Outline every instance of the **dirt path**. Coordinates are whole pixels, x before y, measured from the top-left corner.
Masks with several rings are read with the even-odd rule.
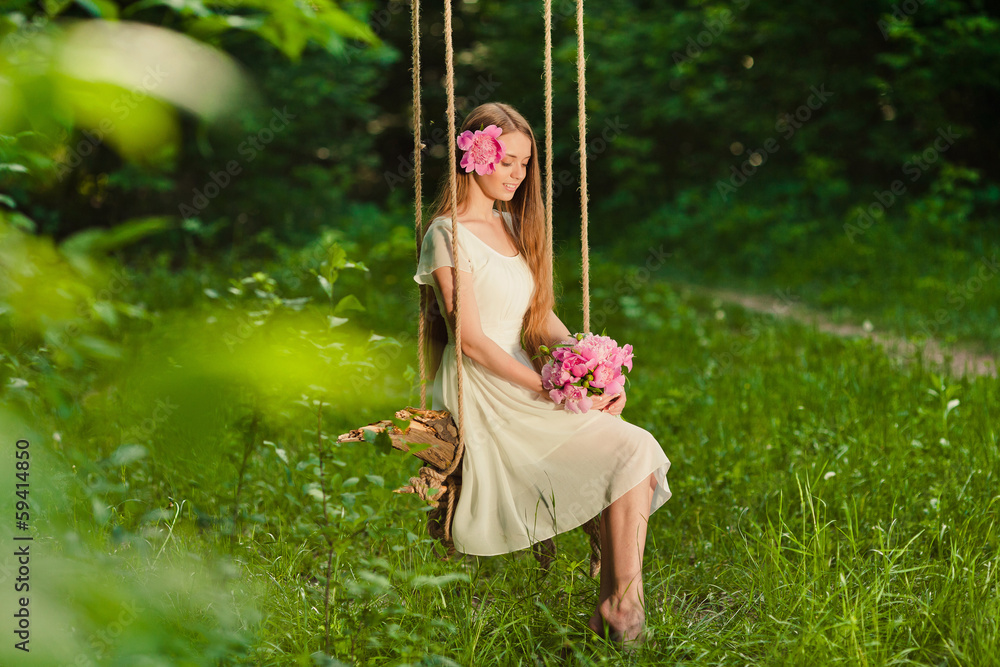
[[[705,297],[716,298],[722,302],[735,303],[750,311],[769,314],[780,317],[790,317],[800,322],[814,326],[820,331],[844,337],[866,337],[883,346],[889,354],[907,363],[911,362],[918,347],[915,343],[893,333],[876,331],[867,319],[862,325],[833,323],[824,313],[779,297],[746,293],[685,283],[676,283],[680,288]],[[924,357],[926,361],[943,368],[949,360],[945,356],[950,356],[950,371],[957,377],[969,374],[997,377],[997,360],[995,356],[984,353],[967,346],[946,346],[931,338],[924,348]]]

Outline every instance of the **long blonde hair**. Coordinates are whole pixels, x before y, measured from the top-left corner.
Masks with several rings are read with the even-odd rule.
[[[511,216],[516,247],[526,260],[534,279],[535,287],[531,301],[522,323],[522,345],[530,357],[537,354],[539,346],[550,343],[545,326],[549,313],[554,307],[553,277],[546,240],[545,218],[541,190],[541,181],[537,145],[531,127],[520,113],[509,104],[494,102],[480,105],[471,111],[462,124],[459,133],[495,124],[505,133],[521,132],[530,138],[531,155],[524,180],[510,201],[496,200],[496,208],[502,215],[506,213]],[[448,332],[444,318],[438,307],[432,285],[420,285],[423,308],[421,315],[424,319],[431,352],[430,376],[435,375],[444,347],[448,341]],[[426,219],[430,221],[442,216],[457,220],[457,215],[452,215],[449,174],[445,171],[440,183],[437,196],[431,206],[432,214]],[[460,209],[468,196],[473,175],[460,167],[461,151],[456,150],[456,161],[452,168],[457,174],[457,200]],[[531,360],[535,370],[540,372],[543,364],[542,358]],[[471,289],[472,285],[463,285],[463,289]]]

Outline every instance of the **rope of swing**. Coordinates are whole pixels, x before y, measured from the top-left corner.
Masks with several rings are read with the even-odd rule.
[[[457,443],[452,462],[446,470],[432,473],[432,477],[442,485],[446,504],[445,515],[442,524],[445,542],[451,542],[451,524],[457,495],[454,482],[448,478],[458,467],[464,453],[464,379],[462,358],[461,333],[459,255],[457,209],[457,183],[455,141],[449,141],[449,174],[451,203],[455,324],[454,332],[457,368],[458,400]],[[424,233],[422,218],[422,168],[421,151],[424,147],[421,141],[420,27],[420,0],[412,0],[411,19],[413,120],[414,136],[415,219],[416,259],[419,263]],[[455,137],[454,58],[453,53],[451,1],[445,0],[444,11],[444,23],[449,137]],[[426,386],[427,375],[425,353],[427,333],[423,314],[427,305],[426,290],[421,290],[419,299],[418,336],[418,362],[420,382],[420,408],[425,411],[427,405]]]
[[[412,68],[412,120],[414,131],[415,223],[416,251],[416,262],[419,263],[424,234],[422,219],[422,151],[424,147],[421,141],[421,114],[420,49],[420,9],[419,0],[412,0],[411,20]],[[425,319],[423,315],[426,306],[425,289],[419,289],[418,332],[418,361],[420,384],[420,410],[426,410],[426,361],[424,352],[426,340]]]
[[[583,332],[590,332],[589,258],[588,223],[587,159],[586,146],[586,112],[585,103],[586,95],[583,0],[577,0],[576,24],[577,30],[578,119],[580,167],[581,247],[581,279],[583,322]],[[600,568],[601,548],[601,530],[602,514],[598,514],[583,524],[584,530],[590,538],[591,554],[591,576],[596,576]]]
[[[458,431],[458,441],[452,463],[443,473],[446,477],[455,471],[461,461],[465,449],[464,426],[464,410],[463,369],[461,333],[461,283],[459,267],[460,248],[458,243],[457,196],[456,125],[455,114],[454,71],[454,57],[452,27],[452,0],[444,0],[444,24],[447,94],[447,107],[449,147],[449,174],[452,227],[452,235],[454,290],[454,329],[457,381],[457,397],[458,417],[456,424]],[[448,494],[449,507],[446,519],[450,522],[454,494]],[[446,535],[450,535],[450,527],[446,527]]]
[[[553,100],[552,81],[552,23],[551,0],[544,0],[544,16],[545,38],[544,52],[545,112],[545,151],[546,155],[545,168],[546,179],[545,194],[546,240],[546,260],[549,266],[553,266],[553,157],[552,104]]]
[[[441,524],[445,544],[452,544],[451,528],[457,493],[457,485],[451,476],[461,463],[465,448],[464,425],[464,380],[461,338],[461,281],[459,269],[460,248],[458,242],[456,144],[455,140],[449,140],[449,179],[451,204],[454,298],[454,332],[457,380],[458,417],[454,420],[457,428],[457,443],[451,464],[442,472],[432,471],[431,476],[442,488],[443,494],[434,495],[446,504]],[[413,64],[415,147],[414,171],[416,183],[417,259],[418,263],[423,234],[421,222],[421,172],[419,132],[420,92],[419,87],[419,0],[413,0],[412,22]],[[451,0],[444,0],[444,23],[447,95],[448,137],[455,138],[454,53],[452,35],[452,13]],[[424,359],[424,351],[426,334],[423,313],[426,290],[421,290],[421,308],[418,327],[418,341],[420,361],[421,409],[426,409],[426,369]]]
[[[586,138],[585,83],[585,73],[583,7],[583,0],[577,0],[577,63],[578,85],[578,116],[580,167],[581,237],[582,275],[583,331],[587,333],[590,329],[589,264],[587,169]]]

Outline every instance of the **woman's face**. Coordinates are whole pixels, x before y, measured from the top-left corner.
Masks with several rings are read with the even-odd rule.
[[[531,142],[529,137],[521,132],[505,133],[498,138],[504,144],[505,152],[504,158],[495,167],[495,171],[488,175],[480,175],[473,172],[473,176],[486,196],[492,199],[510,201],[527,174],[527,166],[531,157]]]

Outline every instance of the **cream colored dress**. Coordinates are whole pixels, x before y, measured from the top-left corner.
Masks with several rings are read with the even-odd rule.
[[[466,355],[463,359],[465,453],[462,465],[462,488],[454,514],[452,532],[456,550],[466,554],[489,556],[515,551],[583,524],[653,473],[656,483],[650,508],[651,514],[672,496],[665,477],[671,464],[655,437],[647,431],[607,412],[592,410],[582,415],[573,413],[522,386],[507,381]],[[533,293],[534,279],[522,255],[504,256],[459,223],[459,268],[472,272],[472,282],[484,334],[530,369],[532,363],[520,344],[522,323]],[[414,281],[433,286],[441,312],[445,312],[443,298],[431,271],[442,266],[454,266],[451,249],[451,219],[438,217],[427,228]],[[432,409],[447,409],[458,419],[456,362],[453,334],[449,326],[449,336],[433,386]],[[639,349],[637,373],[644,373]],[[511,230],[509,216],[503,220]],[[461,288],[469,289],[468,279]]]

